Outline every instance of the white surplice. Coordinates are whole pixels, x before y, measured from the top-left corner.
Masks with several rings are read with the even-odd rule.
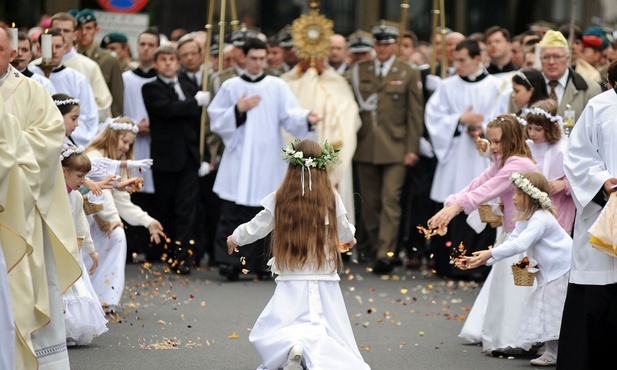
[[[572,263],[569,282],[574,284],[593,285],[605,285],[617,283],[617,259],[593,248],[589,242],[590,235],[588,231],[600,214],[602,207],[592,200],[603,187],[604,183],[610,178],[617,177],[617,151],[614,146],[617,141],[617,92],[611,89],[591,99],[590,99],[570,135],[564,158],[564,171],[570,184],[572,195],[577,209],[574,230]]]
[[[261,199],[276,189],[283,180],[287,165],[280,156],[285,145],[281,132],[282,127],[296,137],[304,137],[308,132],[307,116],[310,110],[300,108],[294,94],[283,80],[272,76],[266,76],[257,82],[247,82],[239,76],[225,81],[209,106],[208,111],[212,131],[220,136],[224,143],[225,147],[213,190],[222,199],[246,206],[259,207]],[[246,112],[246,122],[238,126],[236,120],[236,105],[243,94],[248,97],[258,94],[261,99],[257,106]]]
[[[142,90],[143,85],[156,79],[156,77],[146,78],[140,76],[134,71],[125,71],[122,75],[124,86],[124,116],[128,117],[136,124],[145,119],[146,123],[150,121],[148,115],[143,99]],[[151,139],[150,134],[146,135],[138,134],[134,143],[133,148],[134,159],[138,160],[151,158],[151,148],[150,150]],[[155,192],[152,175],[152,171],[143,171],[141,175],[143,178],[142,188],[139,192],[151,194]]]
[[[428,100],[425,110],[425,122],[438,162],[436,169],[430,196],[436,202],[443,203],[448,196],[456,193],[466,186],[490,165],[489,159],[479,156],[474,139],[465,132],[465,126],[459,123],[460,116],[469,108],[475,113],[482,114],[484,118],[482,125],[484,132],[489,121],[495,117],[499,102],[501,82],[498,78],[489,75],[476,82],[467,82],[458,75],[446,78],[438,89]],[[461,134],[455,136],[457,129]]]
[[[86,147],[97,134],[99,127],[99,121],[97,108],[94,94],[86,76],[77,71],[67,67],[61,67],[56,70],[51,72],[49,78],[58,93],[63,93],[80,100],[80,105],[79,125],[70,136],[76,144]],[[37,66],[31,67],[32,72],[44,76],[44,72]]]

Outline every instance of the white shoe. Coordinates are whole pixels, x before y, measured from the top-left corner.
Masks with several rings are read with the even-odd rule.
[[[537,358],[530,361],[530,364],[536,366],[555,366],[556,364],[556,359],[549,355],[545,354],[541,355],[543,356]]]
[[[303,350],[302,346],[298,344],[292,346],[289,352],[287,365],[282,370],[303,370],[304,368],[301,363],[302,360]]]

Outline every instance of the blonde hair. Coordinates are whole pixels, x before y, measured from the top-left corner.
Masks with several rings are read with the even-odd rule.
[[[86,153],[94,150],[99,151],[102,155],[104,157],[116,160],[130,160],[134,159],[133,152],[134,143],[130,145],[129,149],[121,159],[118,152],[118,146],[120,139],[124,138],[128,133],[135,134],[132,130],[114,129],[111,126],[107,125],[94,139],[85,149]],[[114,123],[129,123],[134,125],[133,121],[126,117],[121,117],[114,119]]]
[[[337,261],[333,271],[342,268],[342,261],[339,249],[335,194],[326,169],[321,169],[294,165],[290,164],[283,181],[276,193],[274,224],[271,241],[271,253],[276,259],[276,265],[281,269],[301,269],[307,266],[314,267],[318,269],[327,268],[330,261]],[[321,145],[310,139],[304,139],[295,144],[296,150],[301,151],[308,157],[318,157],[322,151]],[[306,191],[303,196],[301,177],[303,171],[311,171],[312,185],[312,190]],[[326,226],[326,217],[329,221]]]
[[[534,213],[538,210],[543,209],[539,200],[533,198],[515,185],[514,185],[517,192],[521,192],[524,196],[524,211],[520,211],[515,220],[529,220]],[[531,172],[529,173],[521,173],[521,176],[527,179],[535,187],[539,190],[549,195],[550,190],[549,183],[543,174],[539,172]],[[556,213],[553,207],[546,209],[556,216]]]
[[[504,114],[496,117],[487,125],[487,129],[494,128],[500,128],[502,133],[501,140],[501,149],[502,159],[500,164],[500,168],[503,167],[506,161],[509,157],[516,156],[527,157],[535,162],[533,159],[530,148],[525,141],[525,137],[521,125],[513,114]]]

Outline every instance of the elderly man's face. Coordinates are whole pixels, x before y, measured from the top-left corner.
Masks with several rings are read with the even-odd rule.
[[[547,79],[552,80],[557,80],[562,77],[565,73],[567,69],[568,61],[568,53],[566,48],[560,48],[545,48],[541,49],[540,56],[541,63],[542,67],[542,71]]]
[[[8,69],[9,64],[14,58],[16,54],[17,50],[12,50],[11,43],[9,39],[9,35],[7,30],[3,28],[0,32],[0,76],[4,75]]]

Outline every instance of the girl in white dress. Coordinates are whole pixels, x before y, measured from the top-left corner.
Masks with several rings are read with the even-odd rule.
[[[112,312],[119,304],[124,288],[126,256],[127,252],[126,237],[122,220],[134,226],[144,226],[150,231],[151,241],[158,244],[165,237],[161,223],[130,201],[130,192],[139,190],[141,184],[140,177],[129,177],[129,170],[133,169],[141,171],[149,169],[152,164],[152,159],[133,160],[133,145],[139,128],[128,118],[121,117],[113,119],[108,119],[103,126],[102,131],[85,150],[91,161],[105,161],[108,173],[118,175],[127,180],[119,181],[113,189],[103,189],[103,210],[93,215],[88,216],[92,238],[99,256],[99,267],[92,277],[92,283],[106,312]]]
[[[80,148],[70,147],[62,151],[62,167],[71,206],[73,220],[78,238],[81,242],[81,257],[82,275],[63,295],[64,307],[64,315],[67,341],[69,344],[84,345],[90,344],[94,337],[107,331],[107,321],[97,296],[88,277],[96,271],[98,264],[98,254],[95,250],[86,216],[84,212],[82,195],[77,190],[83,183],[86,174],[91,168],[90,160]],[[90,270],[86,270],[84,260],[84,253],[89,255],[91,262]]]
[[[238,246],[249,244],[266,236],[271,232],[271,248],[273,257],[268,263],[273,273],[278,274],[276,280],[277,286],[273,296],[255,323],[249,338],[263,361],[257,369],[286,370],[319,369],[370,369],[361,356],[354,337],[339,284],[338,270],[342,267],[341,253],[355,244],[355,228],[348,220],[341,198],[331,185],[327,170],[330,164],[337,160],[337,152],[326,143],[323,149],[316,141],[305,139],[287,147],[283,154],[289,164],[285,178],[277,191],[265,197],[262,201],[264,209],[250,221],[239,226],[227,239],[228,253],[239,252]]]
[[[566,296],[572,251],[572,239],[560,225],[556,218],[549,196],[549,183],[540,172],[533,173],[511,174],[510,179],[516,189],[512,198],[519,213],[517,219],[515,229],[505,242],[491,249],[473,252],[473,256],[467,256],[457,262],[457,267],[464,269],[475,268],[485,264],[490,265],[511,256],[526,252],[530,261],[537,260],[537,289],[533,292],[525,311],[517,339],[519,347],[528,351],[534,344],[545,343],[545,350],[541,357],[531,360],[530,364],[536,366],[551,366],[556,364],[558,343],[562,314]]]

